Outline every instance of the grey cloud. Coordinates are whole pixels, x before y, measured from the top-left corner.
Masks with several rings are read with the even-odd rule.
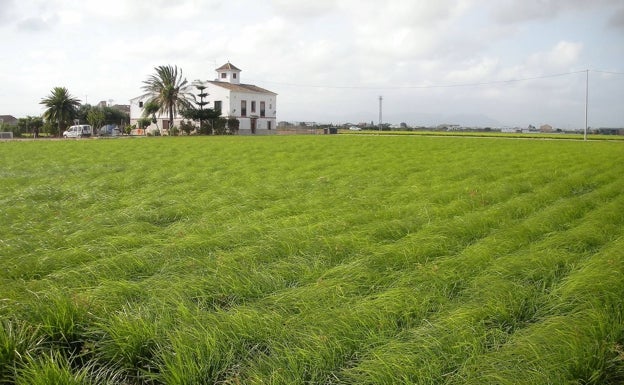
[[[32,17],[21,20],[17,25],[18,30],[22,31],[31,32],[36,32],[48,30],[51,28],[50,24],[42,18],[38,17]]]
[[[513,0],[509,0],[495,3],[491,8],[491,14],[494,20],[503,23],[513,23],[539,19],[550,19],[564,12],[600,8],[610,8],[616,5],[621,5],[620,0],[596,0],[592,1],[580,0],[525,0],[521,1]]]
[[[620,9],[613,13],[608,22],[609,26],[621,29],[624,29],[624,8],[620,8]]]
[[[17,24],[17,30],[25,32],[36,32],[47,31],[53,28],[54,25],[58,19],[58,17],[54,16],[50,18],[40,17],[36,16],[34,17],[30,17],[20,20]]]
[[[0,21],[3,21],[10,20],[12,17],[15,1],[13,0],[0,0]]]
[[[509,23],[526,21],[529,20],[550,18],[558,14],[562,7],[561,1],[557,0],[547,0],[545,1],[537,0],[515,1],[511,1],[501,2],[496,5],[492,12],[494,19],[500,22],[505,22]],[[574,1],[569,2],[574,4]]]

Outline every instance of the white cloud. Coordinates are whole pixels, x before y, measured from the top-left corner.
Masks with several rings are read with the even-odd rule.
[[[393,0],[366,2],[351,0],[229,0],[197,0],[140,2],[120,0],[101,1],[39,0],[27,1],[0,0],[0,19],[4,18],[0,43],[7,52],[15,52],[0,63],[0,105],[17,116],[39,112],[38,101],[54,86],[65,86],[81,100],[87,93],[90,102],[109,99],[121,102],[140,93],[141,84],[157,65],[178,65],[189,80],[213,78],[214,68],[229,60],[243,70],[242,79],[278,92],[278,119],[376,121],[378,95],[385,95],[387,117],[409,122],[412,113],[472,112],[492,115],[499,120],[512,123],[552,104],[551,114],[566,119],[566,111],[558,109],[576,99],[574,79],[567,78],[476,87],[402,88],[397,87],[475,83],[532,77],[589,68],[622,70],[621,29],[605,27],[621,25],[621,0],[540,0],[485,2],[481,0]],[[535,94],[543,89],[553,100],[536,108]],[[622,106],[617,91],[607,105]],[[18,26],[30,33],[18,33]]]
[[[484,57],[477,60],[473,59],[465,63],[462,63],[461,69],[453,70],[448,73],[445,78],[449,83],[455,83],[460,84],[486,82],[496,78],[499,61],[495,58]]]
[[[335,7],[335,0],[301,0],[297,1],[287,0],[271,0],[272,7],[276,14],[289,18],[303,19],[316,18],[330,13]]]
[[[574,68],[577,63],[583,48],[583,44],[576,42],[561,41],[554,46],[549,52],[538,52],[530,55],[527,62],[528,67],[541,74],[559,71],[563,71],[578,70],[579,68]]]
[[[445,29],[449,27],[463,8],[460,2],[450,0],[448,1],[426,2],[388,1],[382,8],[375,3],[364,3],[360,5],[351,4],[354,10],[349,19],[354,29],[356,45],[361,49],[373,54],[387,55],[390,59],[409,58],[422,58],[434,53],[444,35]]]

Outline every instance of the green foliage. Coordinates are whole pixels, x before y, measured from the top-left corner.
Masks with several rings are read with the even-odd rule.
[[[101,106],[92,106],[87,104],[85,105],[81,105],[77,113],[77,118],[82,122],[87,122],[94,127],[98,128],[104,125],[111,124],[117,125],[121,127],[130,120],[129,118],[129,114],[122,111],[116,108],[107,106],[99,107]]]
[[[83,385],[92,383],[88,379],[86,369],[80,369],[77,371],[72,370],[69,362],[63,357],[58,354],[52,354],[40,357],[30,362],[22,368],[18,370],[18,374],[15,383],[17,385],[47,385],[51,384],[60,385]]]
[[[96,130],[97,129],[103,125],[105,120],[105,115],[102,109],[98,108],[91,108],[88,113],[86,119],[89,124]]]
[[[191,106],[181,111],[181,114],[184,118],[198,122],[201,126],[200,133],[204,135],[209,135],[213,134],[214,130],[214,122],[218,121],[221,115],[221,111],[215,111],[212,109],[198,109]]]
[[[33,135],[40,132],[44,124],[43,119],[40,117],[29,116],[25,118],[19,118],[17,122],[17,127],[13,128],[14,136],[18,137],[26,133]]]
[[[145,92],[145,97],[149,98],[148,102],[159,106],[158,112],[169,114],[169,127],[173,127],[174,118],[178,112],[188,107],[194,98],[190,90],[190,86],[185,78],[183,78],[182,69],[178,70],[177,66],[159,66],[154,68],[155,74],[149,76],[144,83],[143,89]],[[147,108],[144,107],[147,114],[151,114],[151,112],[147,112]]]
[[[79,100],[70,95],[66,87],[55,87],[52,91],[50,95],[45,98],[44,97],[40,103],[47,109],[42,116],[47,122],[56,123],[57,129],[56,134],[60,135],[63,129],[68,126],[77,115],[77,110],[80,104]]]
[[[11,132],[13,133],[13,137],[21,137],[21,131],[19,126],[15,125],[11,125],[4,123],[0,122],[0,132]]]
[[[161,107],[157,100],[150,100],[144,104],[143,111],[143,113],[144,117],[148,117],[151,118],[151,123],[155,123],[157,122],[156,117],[156,113],[158,113],[161,108]]]
[[[58,126],[55,124],[51,122],[44,122],[44,124],[41,131],[44,133],[50,134],[48,135],[50,136],[57,136],[58,134]]]
[[[224,135],[228,133],[227,128],[227,121],[225,118],[219,117],[220,118],[212,119],[210,120],[210,124],[212,128],[213,133],[216,135]]]
[[[115,124],[121,127],[122,126],[130,121],[130,117],[129,114],[116,108],[112,107],[103,107],[102,109],[105,115],[104,124]]]
[[[191,131],[192,131],[195,129],[195,125],[190,121],[182,121],[180,124],[180,128],[186,135],[190,135]]]
[[[620,384],[624,379],[624,279],[624,184],[620,142],[544,141],[364,135],[277,136],[263,137],[244,136],[161,138],[109,141],[30,141],[1,143],[0,224],[0,256],[0,383],[185,384],[209,383],[242,384]]]
[[[220,117],[222,111],[215,111],[212,109],[199,109],[190,107],[181,111],[181,115],[185,118],[190,120],[199,121],[208,121]]]
[[[135,308],[127,307],[110,315],[98,325],[94,337],[97,342],[94,346],[94,355],[98,362],[105,364],[108,368],[113,370],[119,375],[132,381],[136,381],[147,376],[153,371],[152,362],[157,346],[159,327],[159,321],[154,317],[152,312],[141,307]]]
[[[34,356],[42,350],[42,339],[38,337],[40,333],[35,326],[19,320],[5,318],[0,323],[0,383],[8,383],[12,381],[15,367],[20,367],[25,363],[27,359]]]
[[[139,127],[139,128],[144,129],[148,127],[152,122],[152,119],[148,117],[145,117],[138,119],[137,123]]]
[[[228,117],[230,118],[227,118],[227,123],[226,123],[229,133],[233,134],[237,134],[239,130],[240,125],[240,121],[236,118],[232,117]]]

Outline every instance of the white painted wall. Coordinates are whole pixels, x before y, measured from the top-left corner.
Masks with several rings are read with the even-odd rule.
[[[277,125],[276,112],[276,94],[271,94],[248,92],[238,92],[230,90],[213,83],[207,83],[204,92],[209,95],[203,100],[208,103],[204,108],[214,108],[216,101],[220,100],[222,105],[222,117],[235,117],[239,119],[240,123],[239,129],[241,134],[251,133],[251,118],[256,118],[256,133],[262,133],[270,127],[272,131],[276,129]],[[130,100],[130,124],[136,124],[138,120],[143,116],[143,108],[139,106],[141,102],[145,103],[147,99],[138,97]],[[156,127],[161,130],[164,126],[164,121],[168,120],[167,114],[157,114],[158,125],[151,124],[146,130],[151,131],[156,130]],[[241,117],[241,101],[246,99],[247,105],[247,112],[246,117]],[[260,106],[263,101],[265,102],[265,116],[260,118]],[[183,119],[179,116],[174,119],[174,125],[178,126]],[[252,101],[256,101],[256,111],[252,112]]]

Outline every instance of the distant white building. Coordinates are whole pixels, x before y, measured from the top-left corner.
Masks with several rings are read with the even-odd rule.
[[[254,85],[241,83],[240,69],[228,62],[222,66],[216,69],[217,77],[214,81],[204,81],[200,82],[205,88],[202,92],[208,95],[202,100],[207,103],[204,108],[209,108],[221,111],[221,116],[225,118],[235,118],[239,120],[239,134],[265,134],[274,132],[276,125],[276,102],[277,94],[273,92]],[[136,124],[139,119],[143,117],[143,105],[149,98],[140,96],[130,100],[130,114],[131,124]],[[158,128],[162,131],[167,131],[169,127],[168,117],[165,113],[157,116]],[[183,119],[180,115],[174,118],[174,125],[178,126]],[[147,130],[156,130],[156,125],[152,125]]]

